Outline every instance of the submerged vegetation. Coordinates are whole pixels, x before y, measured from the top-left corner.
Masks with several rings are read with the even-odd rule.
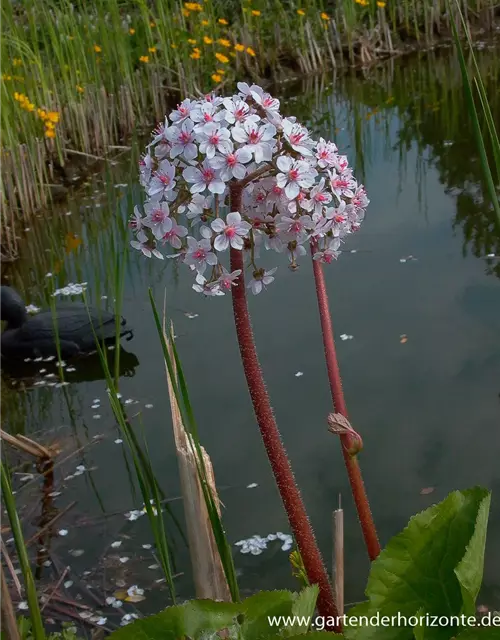
[[[48,2],[7,2],[2,4],[2,212],[3,246],[5,255],[16,255],[15,221],[47,204],[61,182],[70,187],[76,179],[70,165],[75,158],[110,157],[117,153],[116,146],[125,138],[163,118],[169,104],[182,95],[198,95],[240,78],[286,79],[295,73],[308,73],[357,64],[364,65],[415,46],[431,47],[451,34],[451,19],[445,0],[405,0],[401,2],[366,0],[344,0],[334,5],[317,0],[305,4],[262,0],[226,3],[210,0],[201,3],[164,1],[127,3],[99,0],[84,3],[55,0]],[[493,29],[496,7],[494,0],[462,1],[465,17],[470,26]]]

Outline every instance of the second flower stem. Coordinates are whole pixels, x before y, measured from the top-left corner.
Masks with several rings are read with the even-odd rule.
[[[331,317],[323,270],[321,262],[313,259],[313,268],[323,339],[330,388],[335,411],[341,414],[347,418],[347,409],[343,391],[336,351]],[[347,436],[341,436],[342,451],[346,468],[365,542],[369,557],[373,561],[379,554],[381,549],[357,457],[349,454],[346,448]],[[314,253],[314,249],[311,245],[312,253]]]

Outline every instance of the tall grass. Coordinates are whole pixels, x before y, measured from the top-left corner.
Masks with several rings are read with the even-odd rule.
[[[177,95],[204,92],[239,78],[281,77],[295,72],[310,73],[343,63],[345,55],[352,62],[368,62],[401,49],[411,40],[431,44],[444,33],[449,33],[452,22],[444,0],[408,0],[386,3],[382,0],[344,0],[335,4],[318,0],[308,2],[273,0],[235,0],[230,3],[212,0],[198,4],[173,0],[159,0],[124,3],[117,0],[98,0],[74,4],[70,0],[26,1],[2,3],[2,108],[0,127],[2,138],[2,227],[8,231],[3,240],[12,253],[15,249],[14,220],[48,204],[55,185],[62,179],[71,184],[72,176],[66,168],[75,151],[91,155],[108,156],[114,143],[164,117],[168,105]],[[491,25],[494,0],[459,0],[467,18],[487,27]]]

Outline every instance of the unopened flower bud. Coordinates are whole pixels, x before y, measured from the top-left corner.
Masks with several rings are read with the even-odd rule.
[[[361,437],[352,427],[348,419],[340,413],[332,413],[328,415],[327,421],[329,426],[329,431],[340,436],[342,441],[343,446],[349,455],[352,457],[358,454],[363,449],[363,442]]]

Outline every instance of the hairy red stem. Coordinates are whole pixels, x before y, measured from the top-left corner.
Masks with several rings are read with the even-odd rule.
[[[237,286],[232,287],[232,299],[236,330],[244,371],[254,410],[274,476],[310,583],[319,585],[319,593],[317,604],[319,614],[334,621],[331,630],[341,631],[336,605],[326,569],[323,561],[285,450],[273,413],[265,386],[256,350],[247,303],[243,271],[244,264],[242,251],[230,249],[231,271],[242,270],[237,282]],[[231,190],[231,211],[241,211],[241,187],[234,185]]]
[[[321,262],[313,259],[313,268],[323,339],[329,381],[333,403],[336,412],[341,414],[347,418],[347,409],[342,387],[339,367],[336,353],[332,323],[323,270]],[[349,443],[349,436],[341,435],[341,439],[343,456],[357,511],[369,557],[373,561],[379,554],[381,549],[371,511],[362,476],[360,467],[356,456],[351,456],[347,450]],[[315,248],[311,244],[311,252],[315,253]]]

